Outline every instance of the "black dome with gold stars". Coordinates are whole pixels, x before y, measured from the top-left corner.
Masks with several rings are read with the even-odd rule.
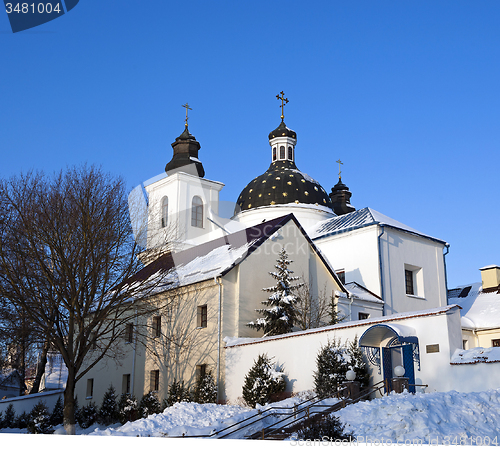
[[[332,208],[332,204],[328,195],[318,182],[307,175],[299,171],[293,161],[276,161],[271,163],[267,171],[250,182],[242,191],[237,201],[238,206],[243,211],[263,206],[289,204],[291,203],[317,205],[325,207]]]

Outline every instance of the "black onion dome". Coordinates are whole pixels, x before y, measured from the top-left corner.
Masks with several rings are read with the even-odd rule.
[[[290,161],[276,161],[272,163],[267,171],[250,182],[242,191],[237,201],[236,213],[238,212],[238,208],[243,211],[263,206],[288,204],[292,203],[318,205],[332,209],[332,204],[328,195],[318,182],[298,170],[294,162]]]
[[[274,138],[283,136],[290,137],[294,139],[296,139],[296,135],[295,131],[292,130],[287,127],[286,126],[284,122],[282,121],[278,127],[274,130],[270,132],[268,136],[269,140],[273,139]]]

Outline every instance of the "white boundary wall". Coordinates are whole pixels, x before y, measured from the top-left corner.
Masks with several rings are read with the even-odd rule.
[[[13,404],[16,415],[18,415],[24,412],[30,413],[33,408],[39,401],[43,401],[46,405],[51,413],[59,397],[64,401],[64,389],[60,389],[58,390],[50,391],[24,396],[14,397],[3,400],[0,400],[0,412],[3,413],[7,408],[9,404]]]
[[[403,324],[414,329],[419,341],[420,359],[420,370],[415,362],[415,383],[430,385],[423,392],[456,390],[462,392],[471,392],[500,388],[500,363],[485,363],[457,365],[450,365],[451,357],[456,349],[461,348],[462,343],[459,308],[455,305],[431,310],[383,317],[375,319],[337,324],[333,326],[293,333],[286,335],[257,339],[251,342],[233,343],[229,342],[225,348],[226,367],[225,376],[225,401],[233,402],[241,396],[245,377],[259,355],[264,353],[273,358],[277,366],[282,366],[286,376],[288,393],[314,389],[314,381],[313,374],[316,369],[316,357],[322,345],[327,344],[328,340],[339,339],[344,343],[346,339],[353,340],[356,335],[359,339],[367,329],[378,323],[391,324]],[[370,365],[372,377],[372,382],[376,383],[382,379],[377,366]],[[439,344],[439,352],[427,353],[427,346]]]

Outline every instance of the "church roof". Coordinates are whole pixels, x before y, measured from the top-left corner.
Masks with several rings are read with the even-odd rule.
[[[253,252],[263,243],[274,235],[279,229],[290,221],[293,221],[309,242],[313,250],[323,262],[342,290],[347,292],[338,279],[336,274],[313,243],[306,234],[292,213],[284,216],[271,220],[262,223],[174,254],[169,253],[160,257],[146,266],[133,276],[125,281],[126,286],[148,281],[153,284],[152,293],[155,293],[212,279],[226,274]]]
[[[253,179],[242,191],[237,201],[237,207],[242,211],[264,206],[291,204],[292,203],[299,204],[318,205],[323,207],[332,208],[331,200],[326,192],[318,182],[308,175],[298,170],[293,161],[276,161],[271,163],[267,171],[263,174]]]
[[[282,120],[279,126],[274,130],[270,132],[268,136],[269,140],[273,139],[277,137],[281,137],[283,136],[290,137],[294,139],[296,139],[296,133],[285,125],[284,121]]]
[[[346,214],[329,219],[321,222],[307,230],[312,239],[320,239],[325,237],[350,231],[377,224],[390,227],[413,234],[421,236],[446,244],[446,242],[425,234],[368,207]]]
[[[384,302],[381,297],[380,297],[361,285],[356,282],[349,282],[345,284],[346,289],[358,299],[371,302],[383,304]]]

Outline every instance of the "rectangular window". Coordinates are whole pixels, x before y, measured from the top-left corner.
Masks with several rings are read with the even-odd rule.
[[[492,342],[492,347],[500,347],[500,339],[493,339]]]
[[[88,399],[93,397],[93,394],[94,380],[92,377],[91,379],[87,379],[87,389],[86,398]]]
[[[207,305],[202,305],[204,306],[198,306],[197,311],[197,325],[199,328],[203,328],[207,327]]]
[[[125,325],[125,342],[130,343],[134,342],[133,341],[133,332],[134,334],[133,324],[131,323]]]
[[[405,278],[406,294],[409,295],[415,295],[414,292],[413,273],[411,270],[405,270]]]
[[[161,316],[155,316],[154,318],[153,316],[152,327],[152,333],[153,337],[160,337],[161,333]]]
[[[462,348],[465,350],[469,349],[468,348],[468,340],[463,340],[462,343]]]
[[[369,318],[369,314],[368,313],[360,312],[358,314],[358,320],[365,320]]]
[[[159,370],[154,370],[150,371],[150,391],[158,391],[159,389]]]
[[[124,374],[122,380],[122,393],[125,394],[130,394],[131,380],[131,375],[129,374]]]
[[[196,365],[196,378],[197,382],[198,382],[206,376],[206,364]]]
[[[339,279],[342,284],[345,284],[345,271],[343,270],[338,270],[340,271],[336,271],[336,275],[337,275]]]

